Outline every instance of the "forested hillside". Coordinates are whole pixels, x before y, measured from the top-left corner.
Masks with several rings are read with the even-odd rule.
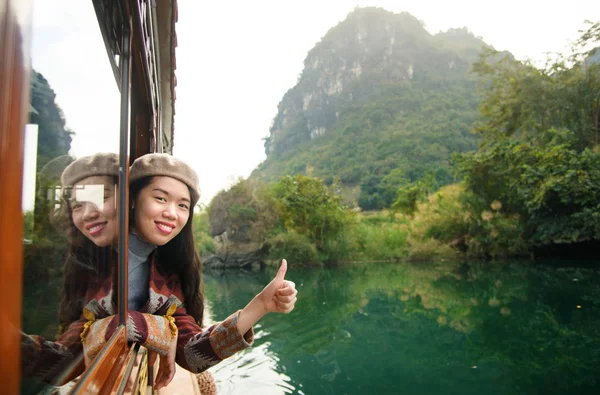
[[[452,153],[476,150],[478,138],[471,132],[478,115],[477,80],[469,71],[487,44],[465,29],[454,29],[432,36],[416,18],[407,13],[395,14],[379,8],[362,8],[354,11],[342,22],[331,29],[306,57],[303,70],[296,85],[283,96],[265,144],[267,158],[251,176],[271,181],[281,176],[307,173],[331,183],[338,176],[344,188],[360,186],[361,195],[354,193],[354,200],[364,209],[390,207],[399,187],[426,177],[437,187],[453,181],[449,160]]]

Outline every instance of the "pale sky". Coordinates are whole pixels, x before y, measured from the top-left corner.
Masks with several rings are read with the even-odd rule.
[[[600,6],[597,0],[573,0],[565,3],[531,0],[494,2],[458,0],[356,1],[349,0],[241,1],[220,1],[178,0],[179,9],[177,58],[177,90],[174,155],[188,162],[199,174],[202,192],[201,202],[206,203],[221,189],[228,187],[238,177],[246,177],[265,157],[262,139],[267,136],[279,102],[286,91],[294,86],[308,51],[335,25],[357,6],[377,6],[395,12],[408,11],[423,22],[430,33],[466,26],[472,32],[497,49],[510,51],[519,59],[543,60],[547,52],[564,52],[569,42],[577,38],[585,20],[600,21]],[[71,0],[34,0],[33,27],[33,66],[47,77],[57,94],[57,101],[65,113],[68,125],[76,132],[71,153],[77,157],[97,151],[116,151],[118,130],[118,93],[108,62],[91,1]],[[85,140],[90,134],[94,136],[93,144]]]

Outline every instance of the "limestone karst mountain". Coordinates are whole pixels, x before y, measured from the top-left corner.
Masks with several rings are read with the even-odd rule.
[[[416,181],[427,175],[440,186],[453,180],[448,163],[452,153],[473,150],[477,145],[477,137],[470,132],[478,114],[475,76],[470,74],[470,67],[487,44],[464,28],[451,30],[433,35],[426,30],[423,23],[408,13],[395,14],[380,8],[357,8],[343,21],[331,29],[308,54],[296,85],[285,94],[281,101],[265,144],[267,159],[253,172],[252,177],[272,180],[282,175],[308,172],[329,182],[338,176],[347,190],[355,189],[354,199],[364,208],[380,208],[389,205],[399,184]]]

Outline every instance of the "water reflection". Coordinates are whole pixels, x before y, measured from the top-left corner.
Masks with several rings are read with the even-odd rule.
[[[250,352],[236,354],[229,359],[221,363],[211,370],[214,376],[219,378],[219,393],[226,394],[238,393],[242,392],[246,394],[263,394],[294,393],[294,386],[290,384],[290,377],[286,375],[284,371],[280,372],[278,368],[278,358],[274,353],[269,350],[270,343],[266,342],[257,347]],[[262,334],[260,331],[256,334]]]
[[[359,394],[366,393],[449,394],[563,394],[568,393],[597,394],[600,357],[600,279],[598,269],[558,268],[514,262],[499,264],[380,265],[337,269],[292,271],[289,277],[297,283],[300,293],[296,309],[284,323],[265,317],[263,324],[271,330],[257,339],[255,348],[221,365],[214,373],[223,394],[253,393]],[[243,303],[269,275],[263,273],[209,273],[205,276],[207,293],[217,320]]]

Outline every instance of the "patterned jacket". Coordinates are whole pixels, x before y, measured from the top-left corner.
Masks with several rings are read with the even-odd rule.
[[[252,345],[254,333],[252,328],[244,336],[240,335],[237,324],[240,311],[235,312],[223,321],[212,325],[206,329],[201,329],[193,317],[186,312],[180,281],[176,275],[166,277],[157,271],[154,254],[151,259],[149,286],[149,301],[138,311],[129,311],[127,326],[127,333],[129,341],[137,342],[165,356],[173,331],[173,320],[177,331],[177,343],[176,362],[182,367],[194,373],[199,373],[218,363],[239,351]],[[64,367],[84,351],[91,361],[110,338],[119,324],[113,299],[114,287],[112,274],[103,281],[91,282],[85,300],[85,307],[81,319],[71,324],[56,342],[50,342],[38,336],[22,335],[23,343],[25,375],[33,376],[47,382],[54,380]],[[79,363],[77,374],[83,372],[83,364]]]

